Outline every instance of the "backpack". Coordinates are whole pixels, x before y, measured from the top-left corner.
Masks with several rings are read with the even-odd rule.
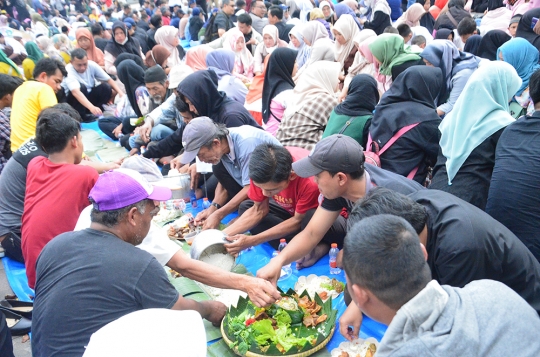
[[[399,130],[383,147],[379,149],[378,143],[373,141],[370,133],[368,138],[367,147],[364,153],[366,163],[379,167],[381,166],[380,156],[392,146],[399,138],[412,129],[420,123],[416,123],[404,127]],[[417,165],[407,176],[407,178],[412,180],[416,174],[419,168]]]

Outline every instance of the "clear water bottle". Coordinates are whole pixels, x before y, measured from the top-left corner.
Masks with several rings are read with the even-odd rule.
[[[197,200],[195,190],[191,190],[190,193],[190,200],[192,208],[197,208]]]
[[[336,275],[341,273],[341,269],[337,267],[337,256],[339,252],[339,250],[336,243],[331,243],[331,248],[329,254],[330,259],[329,257],[330,274]]]
[[[203,204],[202,202],[203,208],[204,209],[208,209],[211,205],[210,200],[209,202],[208,198],[204,197],[206,198],[203,198]]]
[[[283,277],[285,277],[289,276],[292,272],[291,264],[289,264],[284,266],[283,265],[282,269],[284,272]],[[281,238],[283,239],[280,239],[280,244],[279,244],[277,252],[281,252],[287,245],[286,239],[285,238]]]

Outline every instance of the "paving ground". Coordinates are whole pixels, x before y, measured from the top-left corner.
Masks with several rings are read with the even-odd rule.
[[[13,337],[14,355],[17,357],[32,357],[31,349],[31,345],[30,341],[26,342],[27,343],[22,343],[22,337],[20,336]],[[0,298],[2,299],[8,294],[13,294],[13,293],[8,283],[3,265],[0,260]]]

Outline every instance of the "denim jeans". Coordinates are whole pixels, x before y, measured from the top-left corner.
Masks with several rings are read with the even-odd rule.
[[[152,128],[150,136],[150,140],[156,142],[161,140],[174,133],[174,130],[162,124],[159,124]],[[137,140],[141,136],[137,135],[132,135],[129,140],[129,145],[133,148],[139,148],[144,145],[142,140]]]

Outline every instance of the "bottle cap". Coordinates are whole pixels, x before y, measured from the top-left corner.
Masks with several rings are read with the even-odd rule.
[[[280,243],[285,243],[286,241],[286,239],[285,238],[281,238],[280,241]]]
[[[208,201],[208,198],[206,197],[202,199],[204,200],[202,201]]]
[[[332,243],[331,246],[331,248],[337,248],[337,243]]]

